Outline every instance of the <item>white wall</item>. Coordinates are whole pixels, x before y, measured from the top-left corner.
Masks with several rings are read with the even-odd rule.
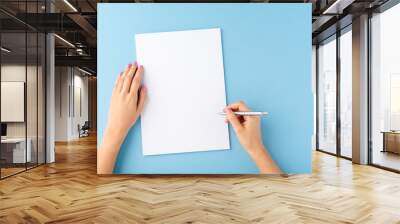
[[[69,110],[68,112],[69,105],[68,101],[70,96],[68,96],[70,81],[69,72],[69,68],[65,67],[56,67],[55,70],[55,114],[54,112],[55,118],[55,141],[68,141],[68,128],[69,128],[68,124]]]
[[[78,124],[82,126],[86,120],[87,122],[88,120],[88,77],[86,76],[82,76],[83,73],[79,73],[79,75],[74,74],[74,90],[73,94],[74,94],[73,98],[75,102],[74,103],[74,107],[72,108],[72,112],[76,111],[74,112],[76,113],[72,113],[71,125],[72,129],[71,130],[71,134],[72,138],[77,138],[79,137],[78,128]],[[81,112],[78,110],[81,109]],[[79,104],[79,100],[81,101]],[[75,72],[77,71],[76,69]]]
[[[70,67],[56,67],[56,80],[55,84],[56,88],[55,95],[55,141],[67,141],[79,138],[78,125],[83,125],[88,119],[88,77],[78,70]],[[80,114],[79,105],[81,105],[81,112]]]

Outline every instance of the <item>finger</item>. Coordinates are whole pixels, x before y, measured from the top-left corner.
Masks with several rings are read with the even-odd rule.
[[[121,79],[123,72],[121,72],[117,77],[114,85],[114,89],[120,89],[121,81],[122,77]]]
[[[251,111],[250,108],[242,101],[241,101],[228,105],[228,108],[230,108],[234,111],[246,112]],[[252,116],[241,116],[241,119],[246,121],[252,118],[250,117]]]
[[[126,74],[124,78],[123,88],[122,91],[127,93],[129,92],[133,77],[137,67],[136,64],[134,64],[130,66],[130,68]]]
[[[226,117],[229,122],[230,122],[233,127],[235,131],[236,132],[237,132],[241,131],[242,127],[242,125],[239,120],[239,119],[233,112],[230,108],[225,108],[225,112],[227,113],[227,117]]]
[[[235,111],[246,112],[250,111],[250,108],[242,101],[238,101],[240,102],[236,102],[228,105],[227,107],[230,108]]]
[[[125,69],[123,74],[122,77],[126,77],[131,69],[131,68],[136,66],[136,62],[133,64],[129,63],[126,69]]]
[[[129,71],[132,65],[133,64],[128,64],[128,65],[122,73],[120,78],[120,82],[119,89],[117,90],[122,91],[123,87],[123,85],[126,75]]]
[[[142,86],[140,92],[140,94],[138,104],[137,110],[138,114],[141,114],[143,110],[146,100],[147,96],[147,88],[144,86]]]
[[[131,67],[128,73],[126,74],[132,76],[133,77],[138,67],[136,60],[131,66]]]
[[[138,91],[138,90],[141,85],[142,80],[143,76],[143,73],[144,69],[142,65],[139,65],[135,75],[134,76],[131,84],[130,91],[134,93]]]

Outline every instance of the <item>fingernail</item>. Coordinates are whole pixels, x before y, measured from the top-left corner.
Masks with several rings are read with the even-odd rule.
[[[224,111],[227,113],[231,112],[231,109],[227,107],[223,109],[225,110]]]
[[[129,69],[132,65],[130,62],[128,65],[128,67]]]
[[[138,64],[136,60],[134,63],[135,66],[138,66]]]

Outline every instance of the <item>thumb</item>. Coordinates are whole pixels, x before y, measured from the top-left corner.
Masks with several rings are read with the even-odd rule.
[[[233,127],[235,131],[236,132],[237,132],[242,128],[242,124],[240,122],[238,118],[233,112],[230,108],[225,108],[225,111],[227,115],[227,119],[231,124]]]

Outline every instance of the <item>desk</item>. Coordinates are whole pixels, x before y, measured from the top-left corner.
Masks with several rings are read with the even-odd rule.
[[[384,134],[383,135],[383,148],[382,152],[390,152],[398,154],[400,154],[400,131],[384,131],[380,133]]]
[[[31,162],[31,148],[32,142],[30,138],[27,138],[26,142],[28,143],[26,149],[26,155],[25,152],[25,138],[4,138],[6,139],[1,139],[2,149],[2,157],[6,159],[6,163],[20,163]],[[9,146],[13,146],[14,147],[9,147]],[[3,153],[5,154],[3,157]],[[24,160],[27,159],[27,161]]]

